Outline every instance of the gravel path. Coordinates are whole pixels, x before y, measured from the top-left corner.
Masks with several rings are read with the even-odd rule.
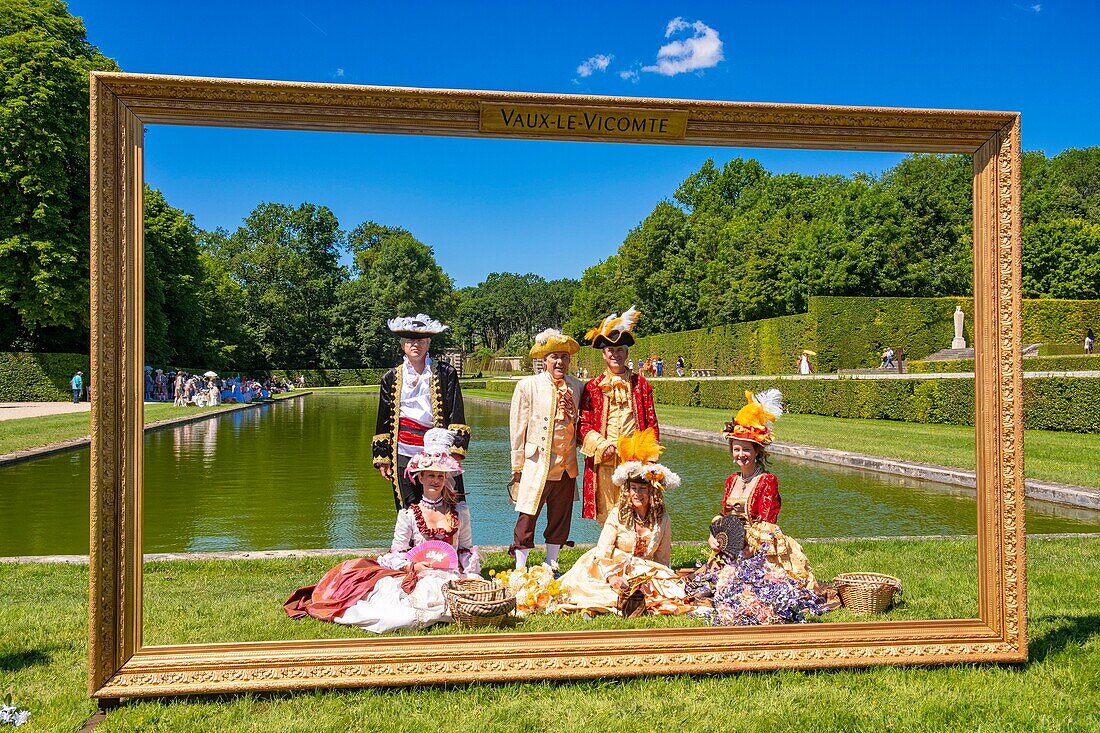
[[[90,411],[90,403],[85,401],[80,403],[64,402],[0,402],[0,421],[5,420],[39,416]]]

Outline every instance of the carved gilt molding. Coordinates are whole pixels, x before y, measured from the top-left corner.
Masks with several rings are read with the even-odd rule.
[[[350,86],[96,73],[91,78],[92,401],[89,642],[89,693],[101,698],[318,687],[415,684],[427,678],[452,682],[827,667],[1023,660],[1027,658],[1020,336],[1020,118],[1015,113],[813,106]],[[825,624],[756,629],[681,628],[610,632],[472,635],[143,647],[141,636],[142,291],[143,124],[161,123],[478,137],[480,103],[505,100],[517,104],[682,109],[689,113],[685,144],[810,147],[836,149],[965,152],[974,158],[974,258],[978,491],[978,620]]]

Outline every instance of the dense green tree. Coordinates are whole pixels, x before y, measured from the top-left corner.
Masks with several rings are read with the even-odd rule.
[[[1024,228],[1022,240],[1023,258],[1023,283],[1024,297],[1037,298],[1100,299],[1100,223],[1085,221],[1081,219],[1063,219],[1051,222],[1031,224]]]
[[[912,155],[876,179],[868,175],[840,176],[771,175],[754,160],[734,159],[720,167],[708,160],[676,189],[673,202],[661,201],[641,224],[629,232],[614,257],[587,269],[576,292],[570,328],[577,333],[603,315],[633,304],[644,314],[639,333],[665,332],[804,312],[813,295],[865,295],[924,296],[965,294],[971,289],[971,167],[967,156]],[[1062,165],[1073,172],[1057,174],[1074,192],[1091,191],[1091,157],[1080,156]]]
[[[373,222],[364,222],[347,235],[348,245],[354,255],[355,278],[341,285],[338,294],[328,361],[333,364],[382,366],[393,363],[398,353],[397,343],[386,324],[387,320],[397,315],[413,315],[422,312],[445,322],[450,321],[456,307],[452,282],[436,261],[431,247],[417,239],[407,230],[397,227],[386,227]],[[436,350],[448,342],[447,334],[432,341]]]
[[[1040,151],[1024,152],[1022,170],[1023,205],[1023,225],[1067,219],[1081,219],[1100,223],[1100,146],[1082,149],[1069,149],[1049,159]]]
[[[69,14],[60,0],[0,0],[0,320],[19,323],[6,329],[9,342],[19,335],[28,346],[57,346],[43,337],[48,332],[71,330],[86,338],[89,308],[88,121],[89,88],[88,75],[91,70],[117,70],[116,64],[87,42],[83,22]]]
[[[591,328],[600,323],[604,317],[613,312],[621,313],[635,303],[635,294],[631,287],[627,284],[617,255],[613,255],[605,260],[586,269],[575,292],[570,316],[563,326],[564,332],[579,339]]]
[[[263,366],[262,348],[248,327],[248,295],[243,286],[232,277],[228,260],[220,254],[221,244],[228,239],[228,232],[218,231],[201,233],[202,250],[197,260],[202,270],[202,286],[198,289],[197,299],[202,309],[205,327],[204,340],[206,360],[201,366],[208,366],[217,370],[238,369]],[[184,366],[200,366],[199,362],[190,359]]]
[[[200,298],[204,286],[205,274],[200,258],[198,232],[190,216],[168,204],[159,190],[146,187],[144,199],[145,322],[146,362],[160,364],[184,364],[194,367],[204,364],[210,357],[207,341],[206,311]]]
[[[567,279],[548,281],[535,274],[492,273],[482,283],[459,291],[456,319],[458,334],[465,349],[470,350],[483,346],[493,351],[526,352],[536,332],[548,327],[560,328],[567,319],[577,285],[576,281]]]
[[[691,317],[689,312],[695,309],[697,299],[691,279],[691,263],[683,251],[687,243],[687,218],[682,209],[667,201],[661,201],[640,225],[628,233],[619,250],[618,257],[622,286],[631,291],[637,300],[636,306],[646,317],[639,322],[638,334],[667,331]]]
[[[537,326],[536,331],[547,326],[562,329],[571,316],[572,303],[579,284],[578,280],[571,278],[560,278],[540,284],[536,293],[537,301],[533,304],[537,309]]]
[[[339,263],[344,235],[334,214],[327,207],[304,203],[296,207],[273,203],[262,203],[253,210],[239,229],[217,244],[216,255],[224,258],[231,278],[240,285],[246,297],[245,326],[258,347],[264,366],[278,366],[286,368],[315,367],[330,364],[329,353],[338,288],[348,275]]]
[[[899,254],[902,259],[899,281],[889,294],[922,297],[933,297],[941,295],[966,295],[972,291],[972,164],[969,156],[955,155],[914,155],[904,160],[884,175],[881,184],[898,202],[902,215],[897,244]]]

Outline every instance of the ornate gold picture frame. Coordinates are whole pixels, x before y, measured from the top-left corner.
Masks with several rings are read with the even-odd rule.
[[[153,695],[413,684],[426,678],[451,682],[905,664],[1018,661],[1027,659],[1022,424],[1020,178],[1020,119],[1017,113],[791,105],[354,86],[105,73],[93,73],[91,83],[91,379],[98,389],[92,404],[89,639],[89,693],[103,699]],[[422,135],[504,137],[723,146],[960,153],[973,155],[974,329],[976,350],[978,619],[817,624],[756,628],[688,628],[146,646],[142,642],[143,223],[143,125],[150,123]]]

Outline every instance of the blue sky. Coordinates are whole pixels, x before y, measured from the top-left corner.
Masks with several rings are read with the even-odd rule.
[[[131,72],[389,85],[757,101],[1013,110],[1023,112],[1023,148],[1057,151],[1100,144],[1100,56],[1094,50],[1100,23],[1100,4],[1088,2],[611,3],[553,4],[369,3],[140,3],[129,0],[79,0],[68,7],[86,23],[89,40]],[[475,284],[491,271],[537,272],[548,278],[579,277],[586,267],[614,252],[627,232],[707,158],[756,157],[772,172],[833,173],[878,172],[900,159],[886,154],[431,138],[149,126],[145,178],[205,228],[233,228],[261,201],[325,203],[348,229],[367,219],[405,227],[434,247],[437,258],[460,286]]]

